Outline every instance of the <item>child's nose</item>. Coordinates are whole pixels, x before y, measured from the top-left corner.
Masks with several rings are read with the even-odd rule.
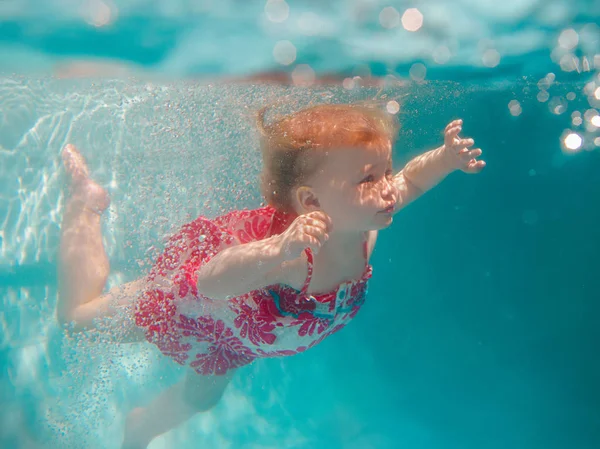
[[[384,198],[393,197],[395,201],[397,194],[397,190],[393,182],[385,178],[383,182],[384,182],[384,184],[382,190],[382,195]]]

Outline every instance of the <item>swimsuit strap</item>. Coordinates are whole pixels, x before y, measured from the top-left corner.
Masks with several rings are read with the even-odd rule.
[[[301,290],[301,293],[303,296],[307,294],[308,288],[310,284],[312,278],[313,270],[313,254],[311,249],[306,247],[305,252],[307,259],[307,276]]]
[[[313,262],[314,260],[312,250],[306,247],[305,252],[307,259],[307,276],[301,290],[302,296],[306,295],[312,278],[313,270]],[[363,240],[363,255],[365,262],[365,269],[367,265],[368,253],[368,240],[365,232]]]

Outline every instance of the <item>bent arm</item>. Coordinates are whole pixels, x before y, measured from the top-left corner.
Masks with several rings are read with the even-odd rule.
[[[197,280],[198,293],[212,299],[225,299],[243,294],[262,287],[278,282],[282,267],[286,260],[278,240],[279,236],[274,236],[263,240],[229,247],[221,251],[199,270]]]
[[[399,173],[394,176],[394,183],[399,192],[399,203],[396,212],[404,207],[434,187],[453,171],[447,162],[445,155],[444,146],[434,149],[418,156],[409,161],[406,165]]]

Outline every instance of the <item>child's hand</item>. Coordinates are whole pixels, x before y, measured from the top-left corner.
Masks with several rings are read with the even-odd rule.
[[[280,235],[280,243],[286,259],[293,260],[299,257],[306,248],[310,248],[314,254],[317,254],[324,243],[328,240],[330,231],[332,227],[331,221],[328,215],[321,211],[315,211],[307,214],[298,216],[292,223],[287,230]]]
[[[456,170],[462,170],[463,172],[472,174],[481,172],[486,165],[485,161],[476,159],[482,155],[481,149],[468,150],[474,143],[473,139],[461,139],[458,135],[462,130],[463,120],[455,120],[448,124],[444,133],[444,156],[451,169]]]

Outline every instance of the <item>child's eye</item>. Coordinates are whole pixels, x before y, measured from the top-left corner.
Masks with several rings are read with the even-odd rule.
[[[364,183],[373,182],[375,178],[374,177],[373,175],[369,175],[367,176],[361,180],[361,184]]]

